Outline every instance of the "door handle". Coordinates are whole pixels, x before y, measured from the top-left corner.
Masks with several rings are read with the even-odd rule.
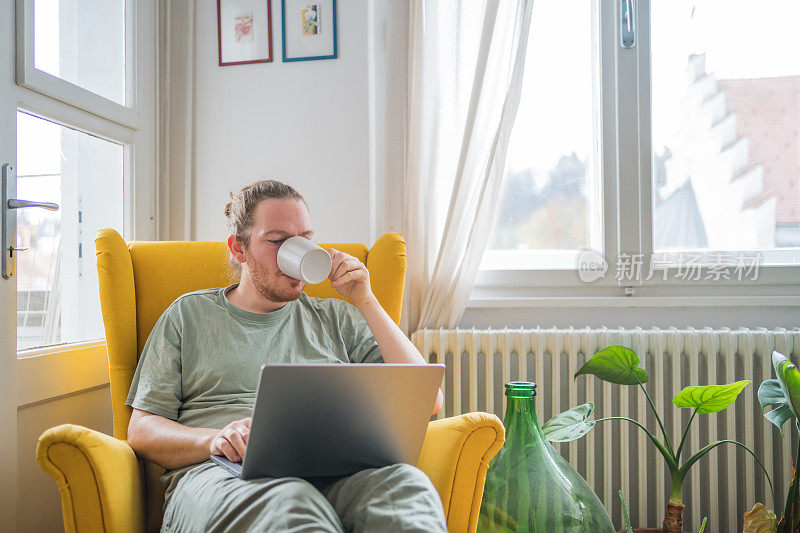
[[[9,280],[16,274],[16,256],[15,251],[20,251],[26,248],[16,248],[16,214],[14,210],[22,208],[37,207],[55,211],[59,209],[58,205],[54,203],[16,199],[16,174],[13,166],[5,162],[2,166],[2,196],[0,203],[0,208],[2,216],[2,277]]]
[[[58,204],[47,202],[39,202],[26,200],[22,200],[14,198],[9,198],[7,201],[8,209],[15,209],[31,207],[38,207],[46,209],[55,211],[59,209]]]
[[[635,0],[620,0],[620,43],[623,48],[633,48],[636,44],[636,19],[635,15],[636,9]]]

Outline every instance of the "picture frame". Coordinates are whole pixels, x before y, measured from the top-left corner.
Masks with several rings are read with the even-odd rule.
[[[291,62],[331,59],[338,58],[337,0],[281,0],[282,48],[282,62]]]
[[[219,66],[227,66],[260,63],[268,63],[273,61],[271,8],[271,0],[217,0],[218,46]]]

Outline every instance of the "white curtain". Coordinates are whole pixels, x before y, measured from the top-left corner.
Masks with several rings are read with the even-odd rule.
[[[412,0],[409,21],[409,69],[405,180],[404,184],[405,236],[407,242],[408,266],[402,327],[407,334],[425,327],[454,327],[462,316],[491,228],[500,194],[508,141],[519,104],[533,0]]]

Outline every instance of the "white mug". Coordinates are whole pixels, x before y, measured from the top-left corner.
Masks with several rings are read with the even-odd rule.
[[[330,273],[332,262],[329,253],[324,249],[305,237],[295,236],[286,240],[278,250],[277,261],[279,269],[285,274],[295,279],[302,280],[310,284],[318,284],[325,280]]]

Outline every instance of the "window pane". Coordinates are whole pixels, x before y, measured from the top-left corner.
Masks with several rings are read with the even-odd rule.
[[[91,91],[125,106],[125,0],[34,0],[34,67]]]
[[[95,231],[101,227],[112,227],[122,232],[123,195],[123,147],[18,111],[17,196],[22,199],[55,202],[62,208],[56,212],[35,208],[17,210],[17,245],[29,249],[19,252],[17,264],[17,297],[18,349],[104,338],[100,309],[94,243]]]
[[[800,18],[800,4],[795,0],[766,0],[756,3],[744,0],[652,0],[652,124],[654,179],[654,248],[658,251],[703,250],[773,250],[772,256],[785,258],[774,262],[790,262],[799,255],[788,250],[800,246],[800,57],[791,50],[800,50],[800,36],[795,25]]]
[[[602,252],[602,229],[599,163],[598,159],[599,133],[598,91],[599,83],[596,3],[592,2],[564,2],[556,0],[541,0],[534,3],[521,100],[509,146],[501,201],[481,268],[575,268],[577,252],[587,246]]]

